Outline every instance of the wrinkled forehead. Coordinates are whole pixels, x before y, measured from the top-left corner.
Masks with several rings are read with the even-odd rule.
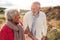
[[[31,7],[40,7],[40,3],[38,2],[34,2]]]

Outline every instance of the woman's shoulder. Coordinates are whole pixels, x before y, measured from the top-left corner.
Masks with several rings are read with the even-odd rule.
[[[7,26],[9,25],[5,24],[4,24],[2,27],[0,32],[8,32],[12,30]]]
[[[13,40],[13,34],[14,34],[12,30],[9,28],[8,27],[5,23],[2,27],[1,31],[0,32],[0,39],[3,40]]]

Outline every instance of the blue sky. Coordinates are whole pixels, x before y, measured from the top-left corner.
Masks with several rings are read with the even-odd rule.
[[[30,9],[31,5],[34,1],[37,1],[41,3],[41,7],[45,7],[56,6],[60,6],[60,0],[0,0],[0,7],[12,8],[10,7],[14,8],[25,9]]]

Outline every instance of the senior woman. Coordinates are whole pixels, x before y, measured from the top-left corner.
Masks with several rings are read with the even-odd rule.
[[[3,26],[0,32],[0,40],[25,40],[24,33],[22,28],[19,24],[19,20],[20,16],[19,18],[19,13],[17,9],[9,9],[5,11],[6,21],[6,22]]]

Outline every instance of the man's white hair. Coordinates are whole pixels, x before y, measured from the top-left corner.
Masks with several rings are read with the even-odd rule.
[[[19,13],[18,9],[12,8],[8,8],[10,9],[6,9],[5,12],[5,16],[6,20],[12,20],[17,13],[18,12]]]
[[[36,4],[41,5],[40,2],[36,1],[31,4]]]

